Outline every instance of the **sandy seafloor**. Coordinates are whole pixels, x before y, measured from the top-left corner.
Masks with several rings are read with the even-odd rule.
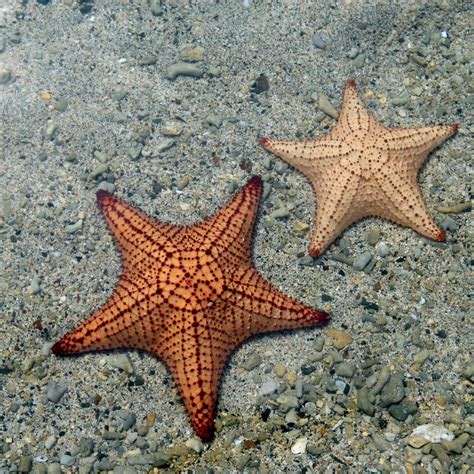
[[[470,202],[472,177],[472,29],[472,12],[467,1],[192,1],[164,0],[161,6],[138,0],[71,0],[31,1],[0,0],[0,240],[1,244],[0,319],[0,472],[77,472],[220,471],[289,472],[473,472],[473,400],[471,274],[473,230],[469,210],[444,213],[438,209]],[[256,267],[279,289],[309,305],[331,311],[331,325],[253,339],[233,354],[225,371],[218,404],[218,431],[212,444],[197,442],[172,380],[162,363],[143,353],[128,351],[59,358],[50,353],[51,344],[105,302],[120,274],[120,259],[94,200],[97,187],[104,186],[153,215],[176,224],[194,223],[218,210],[254,174],[262,174],[267,187],[256,225],[253,251]],[[377,219],[367,219],[347,229],[320,259],[307,257],[314,201],[309,181],[258,146],[259,135],[291,139],[323,135],[335,121],[319,108],[320,93],[338,110],[345,79],[354,78],[370,111],[386,125],[401,127],[459,123],[459,133],[434,152],[420,172],[419,182],[431,214],[449,235],[445,243],[432,243],[410,229]],[[166,78],[167,68],[192,50],[202,77]],[[350,263],[368,251],[372,259],[365,271],[356,270]],[[433,424],[439,427],[440,439],[430,425],[421,437],[409,438],[416,427]]]

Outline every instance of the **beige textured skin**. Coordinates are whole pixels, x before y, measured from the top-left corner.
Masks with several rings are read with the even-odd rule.
[[[196,433],[206,442],[213,437],[217,395],[224,365],[229,355],[245,340],[257,334],[286,329],[309,327],[324,323],[329,317],[326,313],[312,309],[288,297],[273,287],[257,272],[251,260],[251,245],[252,231],[262,191],[262,180],[254,176],[244,188],[222,209],[212,217],[194,226],[181,227],[163,223],[150,217],[105,191],[97,192],[98,202],[122,256],[122,275],[113,293],[105,304],[82,324],[55,344],[51,350],[59,356],[94,350],[125,348],[142,349],[162,359],[171,371]]]
[[[361,100],[354,81],[350,80],[346,83],[341,111],[335,124],[327,135],[313,140],[299,141],[282,141],[261,137],[260,144],[267,150],[280,157],[308,177],[316,194],[316,204],[313,236],[309,251],[312,256],[320,256],[335,238],[349,225],[367,216],[378,216],[408,227],[433,240],[445,240],[446,233],[438,228],[428,213],[417,182],[418,171],[430,152],[457,131],[458,125],[453,125],[411,128],[391,128],[383,126],[368,112]]]

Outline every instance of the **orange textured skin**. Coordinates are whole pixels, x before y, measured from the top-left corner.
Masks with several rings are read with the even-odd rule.
[[[388,128],[379,123],[368,111],[361,100],[354,81],[349,79],[346,83],[341,110],[335,124],[327,135],[316,139],[296,142],[275,140],[262,136],[259,141],[262,147],[280,157],[308,177],[316,193],[316,204],[313,233],[309,253],[314,256],[320,256],[340,233],[351,224],[365,217],[378,216],[408,227],[433,240],[445,240],[446,233],[438,228],[429,214],[417,183],[418,171],[432,150],[456,133],[458,124],[415,128]]]
[[[251,260],[252,231],[262,191],[262,181],[256,175],[227,205],[212,217],[194,226],[179,227],[159,222],[105,191],[97,192],[98,202],[122,256],[122,274],[115,290],[106,303],[86,321],[55,344],[51,350],[59,356],[94,350],[124,348],[142,349],[162,359],[171,371],[195,431],[206,442],[213,438],[218,388],[226,359],[243,341],[257,334],[280,330],[315,326],[328,320],[328,314],[308,307],[288,297],[273,287],[256,271]]]

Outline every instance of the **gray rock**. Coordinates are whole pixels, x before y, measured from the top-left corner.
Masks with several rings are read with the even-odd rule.
[[[440,228],[446,231],[450,231],[453,232],[457,230],[458,228],[458,224],[455,220],[448,216],[440,223]]]
[[[313,35],[312,40],[314,47],[318,49],[325,50],[327,46],[327,44],[326,42],[319,32],[315,32]]]
[[[97,187],[97,190],[103,190],[108,192],[112,194],[115,190],[115,186],[113,184],[106,181],[101,181]]]
[[[352,378],[354,375],[356,370],[356,366],[347,362],[342,362],[342,363],[336,365],[336,375],[343,377]]]
[[[183,62],[179,62],[169,66],[166,72],[165,77],[170,80],[175,80],[178,76],[182,75],[183,76],[200,77],[204,74],[201,68],[193,64]]]
[[[296,408],[300,405],[296,396],[283,394],[279,396],[276,400],[278,404],[288,406],[286,407],[292,408]]]
[[[28,290],[29,294],[33,295],[38,294],[41,290],[39,277],[36,274],[32,279]]]
[[[372,440],[375,446],[380,452],[389,451],[393,448],[392,447],[391,444],[380,435],[376,433],[375,433],[373,434],[372,435]]]
[[[63,466],[72,466],[74,465],[76,460],[75,457],[71,456],[67,454],[65,454],[60,457],[60,464]]]
[[[463,377],[464,377],[474,382],[474,360],[473,360],[469,362],[469,363],[464,369],[462,373]]]
[[[301,398],[303,395],[303,388],[304,388],[302,379],[298,378],[295,383],[295,390],[297,398]]]
[[[127,374],[134,373],[134,369],[127,355],[125,354],[116,354],[118,355],[109,356],[107,360],[108,364],[113,368],[117,368],[127,373]]]
[[[390,253],[390,247],[384,242],[379,242],[376,246],[376,250],[378,255],[382,257],[385,257],[389,255]]]
[[[274,381],[268,381],[263,383],[259,391],[260,395],[265,396],[269,395],[273,393],[277,390],[278,386]]]
[[[78,448],[79,448],[79,453],[84,457],[88,457],[92,454],[94,446],[93,440],[90,438],[85,437],[80,440]]]
[[[318,106],[321,111],[335,119],[337,118],[338,114],[337,110],[330,104],[329,100],[324,94],[320,93],[318,97],[319,97],[318,102]]]
[[[67,386],[58,383],[54,381],[50,381],[48,384],[47,389],[47,397],[50,402],[54,403],[58,403],[59,401],[67,391]]]
[[[156,467],[161,468],[159,467],[164,467],[169,463],[170,457],[170,456],[163,452],[159,451],[154,454],[154,460],[153,465]]]
[[[2,69],[1,71],[0,69],[0,84],[3,85],[8,83],[11,77],[11,71]]]
[[[371,392],[375,395],[377,395],[382,389],[389,380],[390,378],[390,371],[388,367],[384,365],[380,371],[378,375],[377,381],[373,388],[372,387]]]
[[[155,456],[151,454],[136,454],[138,455],[133,455],[128,457],[127,460],[130,465],[153,465],[155,460]]]
[[[353,268],[356,270],[360,271],[364,269],[370,262],[372,260],[372,256],[370,252],[367,251],[355,257],[355,258],[353,262]]]
[[[380,395],[380,402],[381,406],[386,407],[393,404],[398,403],[405,397],[405,389],[402,377],[397,374],[393,374],[390,378],[389,382],[385,385]]]
[[[404,400],[400,403],[391,405],[388,409],[389,414],[399,421],[405,421],[409,415],[412,415],[416,413],[418,409],[417,405],[413,402],[408,400]]]
[[[45,440],[44,445],[47,450],[51,449],[56,443],[57,440],[55,436],[53,435],[51,435]]]
[[[93,466],[99,471],[105,471],[114,469],[114,465],[115,466],[113,462],[107,458],[104,458],[102,459]]]
[[[51,463],[48,467],[48,471],[47,469],[48,474],[61,474],[61,472],[62,472],[60,463],[56,462],[53,462],[55,463]]]
[[[32,467],[33,457],[29,455],[24,456],[20,457],[18,464],[18,472],[22,473],[26,473],[30,472]]]
[[[113,474],[138,474],[138,472],[136,468],[132,466],[115,466],[113,470]]]
[[[451,465],[451,460],[449,456],[444,449],[441,444],[435,443],[432,447],[431,451],[434,456],[445,466],[447,467]]]
[[[453,452],[459,454],[461,454],[464,447],[467,443],[469,441],[470,437],[468,433],[462,433],[462,434],[455,438],[454,440],[450,441],[442,441],[442,447],[448,451]]]
[[[375,245],[379,242],[381,236],[379,227],[374,227],[372,228],[371,228],[367,236],[367,241],[370,245],[374,246]]]
[[[136,416],[134,413],[127,411],[123,417],[123,422],[122,427],[123,431],[127,431],[135,425],[136,421]]]
[[[244,361],[243,367],[245,370],[250,371],[257,367],[261,362],[261,357],[258,353],[254,353],[249,356],[245,362]]]
[[[363,387],[357,391],[357,396],[356,401],[358,409],[369,416],[373,416],[375,409],[369,399],[369,393],[367,387]]]
[[[78,470],[79,474],[90,474],[91,471],[92,473],[92,464],[90,463],[86,463],[81,465],[80,465]]]

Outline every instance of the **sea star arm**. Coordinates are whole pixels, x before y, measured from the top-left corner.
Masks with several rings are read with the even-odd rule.
[[[157,314],[157,309],[163,300],[155,286],[150,286],[138,277],[131,280],[127,276],[122,276],[113,293],[104,305],[79,326],[67,334],[53,346],[52,351],[56,354],[72,354],[94,350],[121,348],[132,348],[145,349],[156,342],[164,328],[162,315]]]
[[[316,140],[290,141],[274,140],[267,137],[261,137],[259,141],[262,147],[268,151],[278,156],[307,176],[316,172],[317,169],[324,166],[325,161],[341,157],[346,156],[350,153],[350,149],[345,142],[329,139],[325,137]]]
[[[361,179],[360,174],[360,167],[357,162],[347,160],[347,173],[339,173],[338,169],[330,165],[324,168],[317,182],[317,188],[315,188],[316,200],[314,223],[314,228],[308,253],[314,257],[320,256],[343,230],[354,222],[366,216],[365,209],[354,205],[354,201],[357,196]],[[311,178],[312,184],[316,182]]]
[[[220,297],[235,309],[229,319],[236,333],[242,341],[257,334],[288,329],[311,327],[326,322],[329,317],[327,313],[313,309],[285,295],[276,289],[252,268],[242,268],[227,281],[228,290]]]
[[[338,116],[337,123],[330,133],[334,138],[344,138],[344,135],[348,132],[355,132],[363,134],[367,133],[371,126],[376,126],[377,122],[371,115],[362,101],[359,94],[354,80],[347,80],[345,86],[341,110]]]
[[[123,270],[125,271],[129,268],[134,268],[137,272],[147,258],[151,258],[160,261],[165,260],[165,248],[172,238],[180,233],[182,229],[161,222],[149,216],[113,195],[100,189],[97,193],[97,202],[104,216],[110,231],[121,253]]]
[[[433,149],[437,147],[450,137],[455,134],[458,128],[457,124],[453,125],[413,128],[388,128],[384,127],[383,142],[381,146],[388,151],[390,158],[395,159],[406,160],[407,158],[419,168]]]
[[[175,319],[175,324],[169,326],[166,335],[154,346],[148,351],[163,360],[172,374],[195,431],[205,441],[209,441],[212,437],[215,429],[214,424],[214,419],[216,415],[216,404],[219,385],[226,359],[232,350],[237,346],[233,344],[233,335],[228,333],[224,324],[227,314],[217,302],[206,311],[186,312]]]
[[[371,205],[371,210],[372,214],[384,218],[389,219],[399,224],[410,227],[421,234],[431,239],[441,241],[446,240],[446,233],[437,227],[429,213],[417,183],[417,168],[413,167],[412,163],[400,159],[389,161],[386,166],[386,170],[391,171],[373,175],[376,183],[378,184],[377,198]]]
[[[262,192],[263,184],[260,176],[253,176],[242,190],[223,208],[213,216],[201,223],[191,228],[187,237],[193,241],[194,246],[199,246],[203,251],[212,252],[216,257],[225,252],[228,257],[237,261],[242,258],[250,259],[250,249],[248,243],[250,239]]]

